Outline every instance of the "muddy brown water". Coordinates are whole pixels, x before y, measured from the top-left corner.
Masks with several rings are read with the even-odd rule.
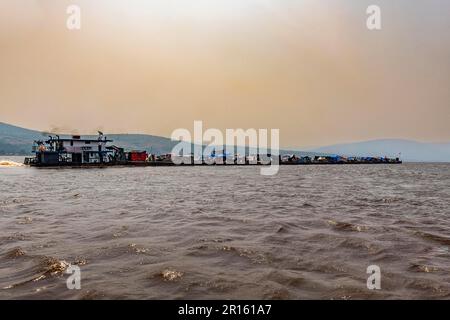
[[[450,164],[357,165],[349,166],[283,166],[277,176],[260,176],[258,167],[163,167],[84,169],[41,169],[18,166],[5,162],[0,167],[0,299],[381,299],[450,299]],[[78,265],[81,271],[81,290],[69,290],[65,284],[69,275],[63,273],[69,264]],[[368,265],[378,265],[381,270],[381,290],[367,290]],[[20,162],[22,158],[0,158]]]

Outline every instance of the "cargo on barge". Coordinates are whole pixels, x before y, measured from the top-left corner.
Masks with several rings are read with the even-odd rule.
[[[199,159],[195,159],[193,155],[181,156],[170,154],[157,155],[149,154],[145,151],[134,150],[127,152],[122,148],[111,144],[113,141],[104,136],[100,131],[97,139],[82,139],[80,135],[69,138],[62,138],[58,135],[50,136],[48,140],[40,140],[34,141],[32,150],[35,156],[25,158],[24,164],[35,167],[86,167],[139,166],[173,166],[177,165],[188,166],[211,165],[268,165],[278,163],[282,165],[309,165],[354,164],[399,164],[403,162],[398,158],[376,157],[346,157],[334,155],[328,156],[301,157],[296,155],[287,155],[279,156],[252,154],[254,155],[232,155],[226,152],[218,153],[214,152],[210,156]]]

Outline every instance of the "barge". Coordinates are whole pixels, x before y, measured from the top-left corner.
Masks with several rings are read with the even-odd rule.
[[[326,165],[349,164],[399,164],[403,162],[398,158],[376,157],[362,157],[324,156],[304,157],[293,155],[274,156],[269,154],[257,154],[241,156],[237,154],[231,155],[225,152],[213,152],[209,157],[196,158],[192,155],[184,156],[179,156],[171,154],[156,155],[137,150],[126,151],[122,148],[112,144],[113,140],[108,139],[100,131],[97,139],[84,139],[80,136],[73,136],[69,138],[62,138],[58,135],[50,136],[48,140],[35,140],[32,149],[34,156],[25,158],[24,164],[34,167],[81,167],[85,168],[94,167],[133,166],[173,166],[177,165],[188,166],[215,165],[268,165],[278,163],[282,165]]]

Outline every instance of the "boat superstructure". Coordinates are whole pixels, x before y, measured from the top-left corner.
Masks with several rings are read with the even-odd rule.
[[[69,165],[111,164],[126,160],[125,154],[123,149],[109,144],[113,141],[110,140],[99,131],[99,136],[95,139],[89,138],[87,139],[77,135],[69,137],[60,137],[59,135],[51,136],[46,140],[35,140],[31,151],[35,152],[35,157],[25,159],[25,164],[34,165],[50,166]]]

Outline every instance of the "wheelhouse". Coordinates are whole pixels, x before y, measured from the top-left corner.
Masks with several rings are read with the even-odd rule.
[[[45,141],[34,141],[33,150],[36,154],[34,161],[38,163],[47,164],[70,163],[77,164],[100,163],[105,163],[110,162],[113,158],[114,151],[106,145],[112,141],[103,136],[103,134],[99,134],[98,139],[83,139],[79,136],[75,135],[70,138],[62,138],[58,135],[54,136],[49,136],[49,139]]]

